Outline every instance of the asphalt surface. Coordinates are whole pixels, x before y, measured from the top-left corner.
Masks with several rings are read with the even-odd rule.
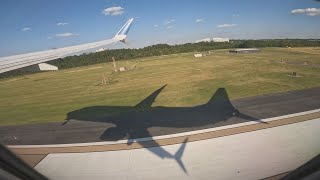
[[[284,115],[306,111],[320,108],[320,87],[303,90],[286,92],[239,99],[230,102],[227,96],[223,91],[216,93],[213,97],[213,103],[200,106],[185,108],[187,107],[170,108],[164,107],[158,108],[156,107],[143,112],[135,112],[111,118],[112,120],[100,118],[97,119],[88,117],[85,118],[80,116],[83,109],[86,111],[96,107],[89,107],[68,113],[71,117],[69,122],[64,125],[60,122],[24,125],[16,126],[0,126],[0,143],[8,145],[41,144],[81,143],[134,138],[138,138],[152,136],[164,135],[189,131],[215,127],[245,122],[252,121],[258,121],[262,119]],[[153,93],[160,94],[161,88]],[[102,109],[110,109],[110,107],[102,107]],[[218,97],[214,98],[217,93]]]

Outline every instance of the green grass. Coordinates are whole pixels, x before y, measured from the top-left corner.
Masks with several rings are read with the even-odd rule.
[[[165,84],[169,84],[160,94],[153,106],[192,106],[204,103],[211,97],[217,88],[225,87],[231,99],[313,87],[320,86],[320,67],[276,63],[281,60],[302,62],[306,60],[314,64],[320,64],[320,48],[293,48],[289,50],[285,48],[264,48],[260,53],[235,55],[227,54],[227,50],[217,50],[214,54],[201,58],[194,58],[192,53],[188,53],[138,59],[139,63],[134,71],[118,73],[114,83],[106,86],[97,86],[101,81],[103,72],[109,78],[113,64],[108,63],[53,72],[44,72],[21,77],[10,78],[0,81],[0,125],[9,125],[33,123],[63,121],[67,113],[82,108],[92,106],[133,106],[145,98],[151,93]],[[136,61],[120,61],[117,66],[131,66]],[[287,75],[294,70],[303,77],[292,77]]]

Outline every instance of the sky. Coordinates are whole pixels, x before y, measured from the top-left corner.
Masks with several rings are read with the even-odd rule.
[[[24,53],[92,42],[112,38],[126,21],[132,17],[136,18],[134,23],[129,32],[127,45],[119,43],[107,48],[138,48],[159,43],[178,44],[195,41],[200,39],[218,37],[236,39],[258,39],[281,38],[315,38],[320,39],[320,2],[316,0],[192,0],[95,0],[88,1],[82,0],[27,0],[3,0],[0,7],[0,57]]]

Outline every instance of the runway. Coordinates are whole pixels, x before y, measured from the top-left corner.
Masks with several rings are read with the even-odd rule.
[[[0,143],[8,145],[29,145],[54,144],[77,143],[98,142],[107,141],[100,138],[106,131],[114,126],[115,124],[83,121],[77,121],[71,120],[67,125],[61,126],[62,122],[36,124],[16,126],[4,126],[0,127]],[[320,87],[303,90],[287,92],[285,92],[239,99],[231,101],[232,105],[240,112],[256,119],[262,119],[296,113],[320,108]],[[192,124],[188,127],[153,126],[148,128],[148,134],[144,133],[138,134],[136,138],[142,138],[150,136],[159,136],[179,133],[224,126],[229,125],[243,123],[249,121],[240,117],[230,117],[225,120],[214,123],[209,123],[199,126],[192,126]],[[193,118],[195,123],[202,120],[198,115]],[[205,119],[210,119],[210,114],[201,116]],[[142,116],[142,120],[147,123],[150,121]],[[164,120],[170,121],[170,113],[167,119]],[[136,122],[140,122],[140,118],[137,118]],[[121,139],[126,139],[129,137],[124,137]],[[179,114],[183,117],[184,113]]]

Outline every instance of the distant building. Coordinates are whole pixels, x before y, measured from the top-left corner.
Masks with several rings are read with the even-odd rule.
[[[22,68],[21,70],[24,71],[32,71],[30,72],[39,71],[53,71],[58,70],[58,67],[56,66],[45,63],[39,63],[41,64],[37,64]]]
[[[120,67],[119,70],[121,72],[127,71],[126,67]]]
[[[254,48],[247,48],[245,49],[237,49],[229,50],[229,53],[232,54],[242,54],[251,53],[255,53],[260,52],[260,49]]]
[[[229,38],[212,38],[212,41],[215,42],[229,42]]]
[[[103,48],[99,48],[101,49],[98,49],[94,52],[100,52],[108,50],[109,49]]]
[[[210,42],[212,40],[210,38],[207,38],[203,39],[195,41],[196,43],[203,42]]]
[[[196,53],[195,55],[194,53],[194,57],[202,57],[204,56],[200,53]]]

